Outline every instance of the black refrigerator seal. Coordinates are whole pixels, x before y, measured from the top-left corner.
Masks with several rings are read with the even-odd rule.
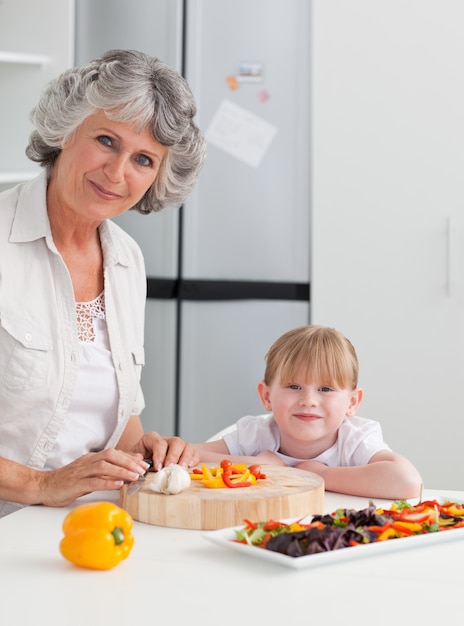
[[[214,280],[206,279],[169,279],[148,277],[147,282],[147,298],[152,299],[171,299],[189,301],[279,300],[294,301],[310,301],[310,283],[296,283],[261,281]]]

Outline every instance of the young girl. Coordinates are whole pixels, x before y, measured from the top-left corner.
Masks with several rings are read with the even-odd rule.
[[[294,329],[286,333],[273,344],[266,356],[265,378],[259,382],[257,390],[264,408],[269,412],[265,415],[243,417],[220,439],[194,445],[203,462],[214,462],[227,458],[235,462],[287,465],[307,470],[322,476],[326,490],[358,496],[392,499],[407,499],[419,496],[422,481],[418,472],[409,460],[392,451],[384,441],[379,422],[355,415],[363,397],[363,390],[358,387],[358,359],[354,348],[347,338],[333,328],[310,325]]]

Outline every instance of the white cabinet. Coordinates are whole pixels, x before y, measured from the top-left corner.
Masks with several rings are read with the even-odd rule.
[[[0,189],[32,177],[38,173],[40,168],[26,157],[25,150],[32,127],[29,118],[30,112],[37,102],[41,92],[46,83],[68,67],[72,66],[74,54],[74,0],[69,0],[2,0],[0,4],[0,115]]]
[[[333,326],[344,332],[357,348],[365,397],[359,414],[381,421],[387,442],[397,451],[411,458],[421,471],[426,488],[463,489],[464,384],[464,83],[462,79],[464,3],[459,0],[392,0],[377,3],[370,0],[315,0],[313,4],[312,177],[312,259],[311,302],[313,322]]]

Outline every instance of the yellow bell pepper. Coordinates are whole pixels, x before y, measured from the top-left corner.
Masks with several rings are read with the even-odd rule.
[[[132,534],[133,520],[129,513],[114,504],[107,502],[98,502],[78,506],[69,512],[65,518],[62,527],[64,535],[60,543],[60,552],[68,560],[78,566],[91,569],[106,570],[111,569],[124,559],[128,557],[134,544],[134,538]]]

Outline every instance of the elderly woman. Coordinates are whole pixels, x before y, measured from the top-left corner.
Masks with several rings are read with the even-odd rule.
[[[193,120],[197,110],[190,90],[181,76],[159,60],[135,51],[114,50],[86,65],[70,69],[49,84],[31,115],[34,127],[26,153],[45,168],[37,178],[0,194],[0,517],[27,504],[65,506],[81,495],[97,490],[118,490],[124,482],[136,480],[146,469],[145,457],[152,458],[156,470],[172,462],[190,466],[199,460],[194,448],[177,437],[164,438],[154,432],[144,433],[139,415],[145,406],[139,380],[143,363],[146,275],[141,251],[132,238],[109,219],[133,208],[143,214],[181,204],[195,184],[205,156],[205,142]]]

